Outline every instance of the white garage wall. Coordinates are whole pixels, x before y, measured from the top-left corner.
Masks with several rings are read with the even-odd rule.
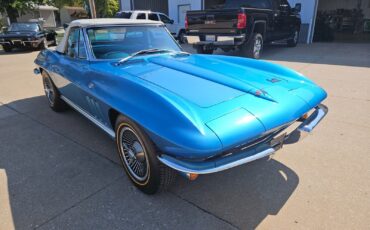
[[[121,9],[119,10],[124,11],[122,10],[128,11],[126,10],[131,10],[131,0],[120,0],[121,4],[120,3]]]
[[[313,38],[313,34],[317,9],[318,4],[316,3],[320,0],[288,0],[291,6],[294,7],[296,3],[301,3],[302,5],[301,16],[302,24],[306,24],[302,26],[304,27],[308,27],[307,35],[306,39],[306,43],[311,43]]]

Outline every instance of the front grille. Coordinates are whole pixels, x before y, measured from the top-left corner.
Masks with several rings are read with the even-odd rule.
[[[236,154],[242,152],[243,152],[255,146],[263,143],[267,143],[269,142],[275,137],[289,126],[290,125],[287,125],[274,130],[273,130],[258,137],[252,140],[245,143],[239,145],[231,149],[225,151],[220,155],[223,156],[227,156],[232,154]]]

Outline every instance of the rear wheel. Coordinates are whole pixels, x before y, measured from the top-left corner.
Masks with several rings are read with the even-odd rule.
[[[176,175],[175,171],[160,163],[157,157],[157,149],[142,128],[137,124],[126,117],[119,115],[116,121],[115,129],[116,131],[116,142],[120,159],[126,173],[134,185],[146,194],[153,194],[158,191],[165,190],[171,185]]]
[[[183,30],[179,32],[178,39],[179,43],[182,44],[186,43],[186,41],[185,34],[186,36],[185,30],[184,32]]]
[[[11,52],[12,51],[12,47],[8,45],[3,45],[3,50],[6,52]]]
[[[197,53],[202,54],[212,54],[214,50],[213,49],[209,49],[208,47],[208,49],[204,46],[198,46],[196,47]]]
[[[244,43],[241,47],[241,51],[243,56],[250,57],[250,58],[259,59],[261,56],[263,49],[263,38],[262,34],[258,33],[254,33],[252,36],[251,41],[247,42]]]
[[[299,33],[298,29],[296,29],[293,34],[293,37],[287,40],[287,46],[290,47],[296,47],[298,43],[299,37]]]
[[[55,86],[50,77],[45,71],[42,71],[42,77],[43,81],[44,91],[49,103],[50,108],[55,111],[57,112],[61,112],[66,110],[68,107],[66,103],[62,100],[60,96],[61,96],[58,90]]]

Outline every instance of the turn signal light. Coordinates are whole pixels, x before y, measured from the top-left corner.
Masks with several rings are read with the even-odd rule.
[[[247,22],[247,15],[244,13],[239,13],[238,16],[237,27],[238,29],[242,29],[246,28]]]
[[[190,173],[188,173],[187,176],[190,181],[193,181],[197,179],[198,178],[198,174]]]

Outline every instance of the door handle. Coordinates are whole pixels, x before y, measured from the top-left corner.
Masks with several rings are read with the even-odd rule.
[[[93,89],[95,86],[95,84],[91,82],[89,84],[88,82],[88,87],[89,89]]]

